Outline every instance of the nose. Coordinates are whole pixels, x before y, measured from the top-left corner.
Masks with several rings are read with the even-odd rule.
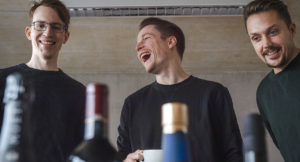
[[[45,35],[49,35],[53,34],[53,31],[50,25],[48,24],[47,24],[45,32],[44,30],[43,33]]]
[[[270,47],[271,45],[272,47],[272,42],[270,38],[268,37],[264,37],[262,41],[263,48],[266,49]]]
[[[139,52],[143,47],[143,41],[139,41],[138,43],[137,41],[136,47],[136,51]]]

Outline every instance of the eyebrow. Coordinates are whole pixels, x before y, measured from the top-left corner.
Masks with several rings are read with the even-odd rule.
[[[146,35],[150,35],[154,36],[155,35],[149,32],[148,32],[146,33],[145,33],[141,36],[142,38]],[[139,42],[137,39],[136,42]]]
[[[32,21],[34,22],[45,23],[52,24],[56,24],[65,25],[60,23],[61,22],[51,22],[49,23],[45,21],[41,21],[37,20],[38,21]]]
[[[275,24],[273,25],[267,29],[268,34],[270,31],[271,30],[274,28],[280,28],[280,26],[279,26]]]
[[[144,37],[146,35],[153,35],[154,37],[154,34],[149,32],[147,33],[145,33],[141,36]]]
[[[273,24],[273,25],[267,28],[264,32],[266,31],[268,33],[272,28],[277,27],[279,26],[277,24]],[[258,35],[258,33],[249,33],[249,35]]]

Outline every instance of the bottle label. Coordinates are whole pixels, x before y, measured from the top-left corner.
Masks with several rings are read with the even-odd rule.
[[[70,156],[70,161],[73,162],[86,162],[86,161],[77,156]]]
[[[104,138],[106,138],[108,136],[107,133],[107,120],[101,117],[102,116],[98,116],[96,117],[91,117],[85,120],[85,126],[84,139],[87,140],[94,138],[98,134]]]
[[[256,160],[255,156],[255,152],[253,151],[247,151],[249,152],[245,153],[245,162],[254,162]]]
[[[4,161],[18,161],[19,158],[18,147],[20,143],[22,116],[23,111],[21,107],[21,102],[16,101],[12,101],[7,103],[6,102],[4,120],[2,133],[0,141],[0,157],[5,159],[1,159]]]

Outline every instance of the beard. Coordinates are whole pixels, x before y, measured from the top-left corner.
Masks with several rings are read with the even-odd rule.
[[[285,66],[288,62],[287,56],[285,55],[283,55],[281,60],[277,65],[273,65],[269,64],[266,60],[266,65],[271,68],[279,68]]]
[[[283,54],[282,53],[282,57],[279,63],[275,65],[272,65],[267,62],[267,59],[265,59],[265,62],[268,67],[273,68],[279,68],[287,64],[288,60],[287,55]],[[279,52],[281,49],[281,47],[278,47],[272,46],[267,49],[263,51],[263,56],[268,55],[268,53],[274,51]]]

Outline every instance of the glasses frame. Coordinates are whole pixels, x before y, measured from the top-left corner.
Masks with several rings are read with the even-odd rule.
[[[41,21],[34,21],[36,22],[32,22],[31,26],[33,26],[34,30],[39,31],[46,31],[50,25],[52,31],[54,31],[56,33],[62,33],[66,31],[67,29],[66,25],[58,23],[49,23]],[[37,28],[36,23],[40,23],[45,24],[45,25],[44,29],[41,29]],[[62,26],[60,28],[60,30],[57,30],[56,26],[54,25],[58,25]]]

